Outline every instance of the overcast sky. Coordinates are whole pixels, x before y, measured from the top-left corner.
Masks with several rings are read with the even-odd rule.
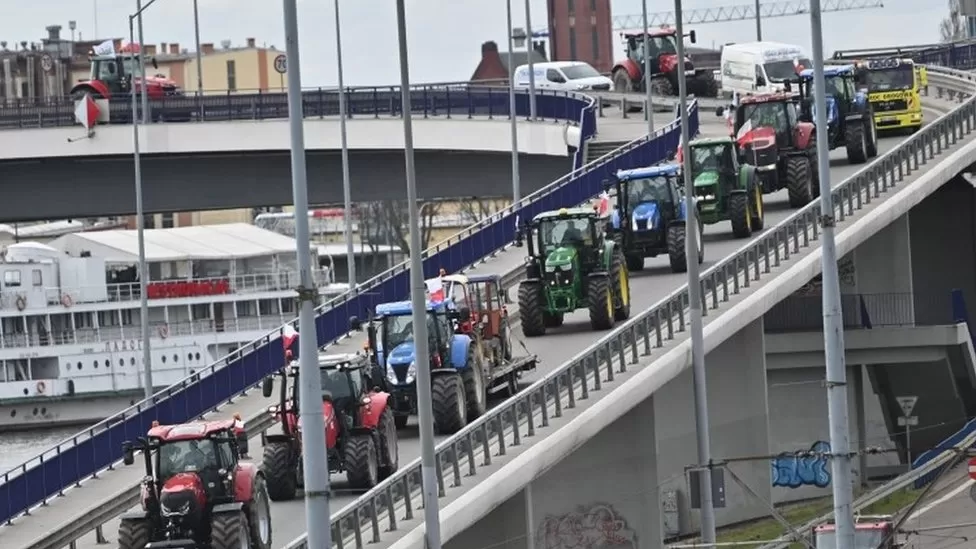
[[[480,45],[487,40],[505,42],[505,0],[407,0],[408,43],[410,48],[411,82],[419,83],[469,79],[480,57]],[[886,0],[884,9],[824,14],[824,41],[828,55],[836,49],[938,41],[938,23],[946,11],[944,0]],[[341,0],[345,76],[347,85],[391,85],[399,82],[395,7],[394,0]],[[8,2],[0,21],[0,39],[12,43],[43,38],[46,25],[62,24],[64,37],[70,35],[67,21],[76,19],[81,36],[89,40],[95,33],[95,12],[99,38],[128,36],[127,15],[135,10],[135,0],[41,0],[37,2]],[[255,37],[259,43],[284,48],[281,0],[200,0],[201,41],[218,44],[226,38],[241,46],[247,37]],[[303,87],[334,85],[336,80],[333,0],[298,0]],[[145,12],[146,43],[176,42],[192,50],[194,42],[192,0],[159,0]],[[696,28],[699,44],[707,45],[755,40],[754,21],[701,25]],[[809,16],[770,19],[764,25],[764,39],[795,43],[810,48]],[[684,10],[747,3],[753,0],[687,0]],[[612,0],[615,15],[641,13],[641,0]],[[532,0],[532,19],[536,30],[545,24],[545,0]],[[650,12],[670,10],[674,5],[670,1],[648,0]],[[524,26],[524,1],[516,0],[514,26]]]

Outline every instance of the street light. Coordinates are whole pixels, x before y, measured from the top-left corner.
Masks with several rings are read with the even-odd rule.
[[[340,28],[339,0],[334,0],[335,16],[335,26],[337,50],[337,61],[339,96],[340,133],[343,183],[345,230],[345,236],[347,248],[347,273],[349,286],[351,290],[356,287],[356,273],[352,221],[352,204],[346,119],[347,115],[346,92],[344,85],[342,46]]]
[[[646,107],[645,112],[647,121],[648,133],[648,140],[654,131],[653,112],[651,62],[649,52],[649,34],[648,15],[647,0],[643,0],[642,4],[643,30],[644,81],[646,97]]]
[[[197,83],[197,97],[202,99],[203,91],[203,82],[202,59],[199,18],[198,5],[198,0],[193,0],[194,26],[195,38]],[[203,116],[203,108],[200,111],[201,119]]]
[[[421,466],[425,524],[426,549],[441,549],[437,471],[434,449],[433,421],[429,353],[426,314],[426,290],[421,256],[420,227],[416,184],[409,73],[404,0],[397,0],[396,5],[399,49],[405,162],[410,231],[410,293],[415,346],[414,355],[417,360],[417,400],[422,456]],[[309,547],[328,548],[332,545],[318,545],[309,543]]]
[[[525,0],[526,34],[528,38],[527,51],[527,60],[529,75],[529,90],[530,120],[535,121],[537,117],[535,86],[534,63],[533,59],[535,50],[531,20],[530,0]]]
[[[762,41],[762,36],[761,13],[761,5],[760,0],[755,0],[755,9],[756,29],[757,41]]]
[[[516,109],[515,80],[514,53],[514,47],[521,47],[525,36],[513,36],[516,30],[512,28],[512,7],[511,0],[507,0],[507,24],[506,33],[508,38],[509,94],[511,137],[512,188],[513,192],[512,206],[520,202],[520,187],[519,156]]]
[[[299,42],[296,0],[284,0],[284,21],[286,46],[287,88],[290,136],[290,149],[297,257],[301,284],[297,290],[297,299],[299,304],[300,386],[299,396],[300,420],[304,426],[301,433],[306,505],[306,523],[308,527],[308,546],[315,548],[332,548],[330,518],[329,483],[324,420],[322,413],[317,341],[314,318],[318,292],[313,279],[309,236],[307,174],[303,125],[303,102],[301,88]]]

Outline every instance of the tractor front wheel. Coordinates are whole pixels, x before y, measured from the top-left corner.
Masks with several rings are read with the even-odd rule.
[[[748,192],[738,192],[729,196],[728,209],[728,213],[731,224],[734,237],[739,238],[746,238],[752,235],[752,214],[750,210],[750,197]]]
[[[789,205],[793,208],[797,208],[802,207],[812,201],[815,195],[813,189],[814,185],[811,180],[810,157],[797,155],[787,158],[786,171],[786,184],[788,191]]]
[[[850,163],[854,164],[858,164],[866,162],[868,158],[868,138],[864,121],[856,121],[846,125],[845,130],[845,137],[847,157]]]
[[[227,512],[214,514],[211,518],[211,549],[239,549],[250,546],[249,532],[245,515],[241,510],[236,512]]]
[[[624,93],[637,91],[634,86],[629,74],[623,69],[619,69],[611,75],[613,76],[614,91]]]
[[[441,435],[455,434],[467,425],[467,404],[463,384],[459,375],[451,374],[442,374],[436,376],[432,381],[432,404],[435,430]]]
[[[764,204],[763,191],[760,185],[756,181],[750,194],[752,195],[751,222],[752,228],[757,231],[764,229]]]
[[[868,111],[867,116],[866,124],[868,128],[867,153],[868,158],[875,158],[878,154],[877,129],[875,125],[873,113],[869,112]]]
[[[389,403],[381,415],[377,427],[380,438],[380,449],[383,456],[383,460],[379,467],[379,475],[380,479],[384,479],[395,473],[398,469],[399,458],[398,449],[398,435],[395,417]]]
[[[151,540],[151,525],[147,518],[123,518],[119,525],[118,536],[118,549],[143,549]]]
[[[269,494],[272,501],[283,501],[295,499],[298,483],[296,467],[293,462],[292,447],[290,443],[282,441],[280,442],[272,442],[265,445],[263,455],[261,469],[268,481]]]
[[[259,475],[254,480],[251,500],[248,507],[249,514],[248,519],[252,544],[251,549],[272,549],[272,523],[268,490],[265,478]]]
[[[631,299],[629,281],[629,271],[625,263],[624,256],[618,247],[613,251],[611,270],[611,282],[613,291],[614,305],[614,319],[618,321],[626,320],[630,317],[631,311]]]
[[[379,450],[376,443],[376,438],[370,433],[357,435],[351,435],[345,443],[343,451],[343,462],[345,466],[347,479],[351,487],[358,490],[368,490],[374,487],[379,481]]]
[[[684,222],[679,221],[667,227],[667,243],[670,266],[673,273],[682,273],[687,271],[686,254],[686,230]]]
[[[546,302],[542,283],[537,281],[525,281],[520,283],[518,293],[519,311],[523,335],[527,337],[533,337],[545,335],[546,330],[545,314]]]
[[[590,320],[592,329],[597,330],[605,330],[613,328],[615,323],[614,316],[614,302],[610,276],[603,275],[599,276],[593,276],[588,279],[588,290],[587,295]]]

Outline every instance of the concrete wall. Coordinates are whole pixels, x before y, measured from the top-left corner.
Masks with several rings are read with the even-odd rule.
[[[865,297],[864,305],[873,324],[882,325],[912,324],[915,320],[913,298],[913,278],[912,269],[904,267],[912,264],[912,248],[910,240],[910,215],[904,215],[868,239],[854,251],[856,294],[890,294],[884,297],[879,296]]]

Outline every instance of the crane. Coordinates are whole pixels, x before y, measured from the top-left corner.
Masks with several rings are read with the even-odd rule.
[[[755,5],[751,3],[708,8],[690,9],[683,12],[684,25],[715,23],[756,19]],[[809,13],[809,0],[784,0],[760,4],[760,19],[805,15]],[[822,12],[835,12],[884,8],[883,0],[823,0],[822,5]],[[643,15],[622,15],[612,17],[613,30],[617,31],[643,28]],[[674,12],[648,13],[648,26],[674,25]]]

